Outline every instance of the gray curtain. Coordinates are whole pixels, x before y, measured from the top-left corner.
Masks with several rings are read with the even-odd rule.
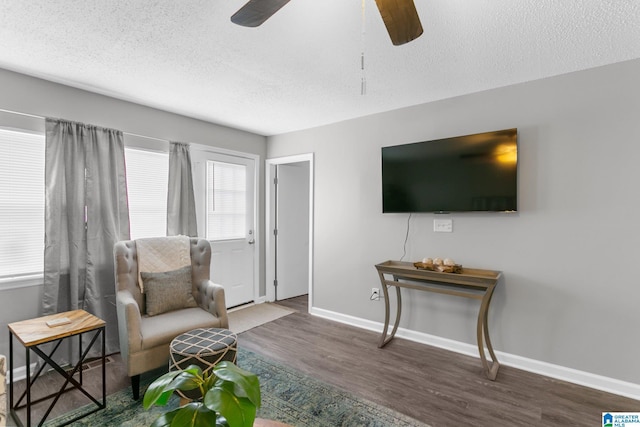
[[[167,236],[182,235],[197,237],[197,232],[195,201],[193,187],[193,183],[189,145],[184,143],[174,142],[170,142],[169,169],[168,193],[167,210]]]
[[[113,249],[115,242],[129,238],[129,223],[125,173],[123,133],[119,131],[55,119],[46,119],[45,187],[45,238],[43,315],[78,309],[83,309],[106,321],[106,353],[113,353],[119,350],[115,296]]]

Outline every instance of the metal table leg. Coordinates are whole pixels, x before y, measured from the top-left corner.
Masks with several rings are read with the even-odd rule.
[[[13,363],[13,336],[10,332],[10,369],[12,373],[10,377],[10,411],[15,421],[19,426],[23,425],[15,410],[26,408],[26,426],[31,427],[31,405],[37,403],[54,398],[38,425],[42,426],[55,405],[64,392],[75,389],[80,391],[96,405],[96,409],[80,415],[62,425],[67,425],[83,417],[106,407],[106,387],[105,346],[106,342],[105,331],[104,327],[96,330],[90,342],[84,350],[80,339],[84,333],[80,333],[79,359],[70,372],[66,371],[53,360],[53,356],[63,339],[59,339],[51,351],[47,354],[37,346],[25,347],[27,371],[26,384],[26,390],[14,404]],[[101,356],[102,366],[102,402],[100,402],[85,390],[82,383],[82,365],[89,352],[100,335],[102,339],[102,352]],[[65,380],[59,391],[32,401],[31,396],[31,388],[47,364],[62,376]],[[31,377],[30,370],[30,349],[45,362]],[[80,381],[78,381],[72,377],[78,372]],[[26,405],[20,406],[21,402],[26,397]],[[70,383],[73,387],[67,387]]]
[[[483,367],[487,376],[491,380],[495,380],[500,366],[495,355],[489,335],[488,322],[488,308],[493,294],[494,286],[490,286],[486,291],[482,299],[478,315],[477,330],[477,342],[479,353]],[[485,343],[489,353],[492,363],[488,362],[485,352]]]
[[[390,308],[388,286],[384,278],[383,274],[380,273],[380,277],[382,288],[384,294],[385,312],[385,320],[382,335],[378,346],[380,349],[393,339],[398,328],[401,316],[402,307],[401,292],[400,287],[394,286],[396,290],[396,314],[393,329],[387,338],[387,334],[390,318]],[[395,275],[393,280],[397,282]]]

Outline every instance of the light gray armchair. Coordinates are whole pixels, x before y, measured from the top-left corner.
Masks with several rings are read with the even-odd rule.
[[[127,374],[131,379],[133,396],[136,401],[139,397],[140,374],[168,364],[170,343],[176,336],[196,328],[229,328],[223,287],[210,281],[210,270],[211,248],[209,242],[203,239],[191,238],[190,243],[192,294],[197,306],[175,310],[151,316],[147,315],[145,296],[138,287],[138,261],[136,244],[133,240],[117,242],[114,247],[116,286],[116,299],[121,356],[126,364]]]

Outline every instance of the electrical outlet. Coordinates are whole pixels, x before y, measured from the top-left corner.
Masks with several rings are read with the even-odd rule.
[[[373,288],[372,287],[371,292],[370,300],[376,301],[380,300],[380,292],[379,288]]]
[[[434,232],[452,232],[453,230],[453,223],[452,219],[434,219]]]

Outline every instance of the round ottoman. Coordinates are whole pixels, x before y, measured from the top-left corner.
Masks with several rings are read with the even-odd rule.
[[[191,365],[197,365],[206,373],[210,372],[216,364],[222,361],[228,361],[236,363],[237,355],[237,338],[236,334],[226,329],[214,328],[198,328],[180,335],[173,339],[170,345],[170,353],[169,370],[172,371],[185,369]],[[185,398],[195,399],[200,397],[198,391],[177,392]]]

